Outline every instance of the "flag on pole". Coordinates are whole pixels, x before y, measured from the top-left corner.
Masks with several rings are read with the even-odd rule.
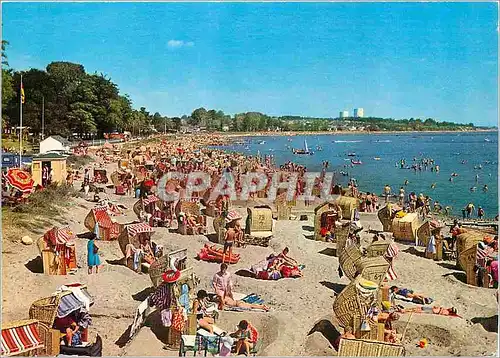
[[[20,90],[21,96],[21,103],[24,104],[25,102],[25,96],[23,84],[21,81],[21,86]]]

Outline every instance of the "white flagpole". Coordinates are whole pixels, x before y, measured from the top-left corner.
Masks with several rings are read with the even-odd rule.
[[[21,170],[22,166],[22,139],[23,141],[22,134],[23,127],[22,120],[22,114],[23,100],[22,96],[23,88],[22,77],[22,73],[21,76],[21,80],[20,99],[20,139],[19,144],[20,144],[19,163],[19,167]]]
[[[44,98],[42,95],[42,141],[44,138]]]

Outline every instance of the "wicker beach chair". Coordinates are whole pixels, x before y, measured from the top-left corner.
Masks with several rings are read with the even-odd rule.
[[[66,295],[73,295],[72,291],[64,291],[47,297],[36,300],[31,305],[29,309],[29,315],[30,319],[36,319],[39,323],[39,331],[44,343],[44,350],[38,353],[40,356],[58,356],[60,349],[60,341],[63,336],[58,329],[53,329],[54,323],[55,323],[59,306]],[[87,286],[85,285],[79,285],[81,290],[87,291]],[[78,300],[74,296],[71,301]],[[84,335],[88,334],[85,330]],[[94,304],[92,300],[90,304]],[[86,295],[90,298],[87,292]]]
[[[383,231],[386,232],[391,232],[392,230],[392,224],[391,213],[387,205],[377,212],[377,215],[379,219],[383,226]]]
[[[356,274],[368,280],[376,283],[380,286],[385,278],[390,265],[388,261],[382,256],[378,256],[376,257],[363,257],[360,261],[355,262],[356,266]]]
[[[137,267],[134,267],[134,259],[133,255],[127,258],[127,248],[130,244],[133,250],[138,250],[141,246],[141,237],[145,237],[151,244],[151,234],[155,231],[152,227],[145,223],[127,224],[118,238],[119,247],[122,252],[124,256],[124,262],[126,266],[135,271],[140,271],[142,267],[149,269],[150,265],[145,262],[139,261]]]
[[[378,240],[376,241],[371,243],[366,249],[366,256],[369,257],[375,257],[382,256],[386,253],[389,246],[390,246],[391,242],[390,240]]]
[[[438,260],[439,261],[443,259],[443,246],[442,237],[440,233],[442,226],[438,223],[427,220],[418,228],[417,233],[418,243],[426,248],[426,257],[430,259]],[[427,252],[427,248],[429,244],[432,235],[434,236],[435,240],[436,253],[432,254]]]
[[[321,236],[321,230],[325,221],[329,223],[328,224],[329,230],[336,232],[335,223],[337,221],[340,219],[341,209],[336,203],[332,202],[326,202],[319,205],[315,208],[314,231],[314,239],[318,241],[325,241],[325,237]]]
[[[345,338],[340,341],[338,356],[361,357],[388,357],[405,356],[405,349],[402,345],[362,339],[345,339]]]
[[[351,231],[351,227],[350,222],[347,222],[340,227],[336,227],[335,230],[336,250],[335,254],[338,258],[340,254],[340,253],[344,248],[346,244],[349,234]]]
[[[118,238],[124,229],[124,225],[121,223],[113,221],[107,211],[109,209],[105,206],[100,206],[92,209],[90,211],[87,215],[84,221],[84,226],[91,232],[95,232],[95,225],[99,225],[99,234],[101,239],[107,241],[114,240]]]
[[[350,245],[344,247],[338,254],[339,260],[339,264],[342,271],[350,280],[354,280],[358,272],[358,267],[363,257],[361,252],[358,246],[354,245]]]
[[[360,204],[360,200],[356,198],[352,197],[344,196],[340,196],[335,202],[339,205],[342,211],[342,217],[345,218],[350,218],[352,214],[352,213],[355,209],[359,209]]]
[[[207,230],[206,223],[206,216],[201,214],[201,211],[198,203],[191,201],[182,201],[182,200],[177,203],[175,211],[177,216],[182,212],[186,214],[190,214],[196,218],[196,228],[187,223],[186,220],[179,222],[178,229],[179,233],[183,235],[205,234]]]
[[[394,239],[409,242],[413,242],[418,245],[417,238],[417,231],[422,224],[418,213],[408,213],[401,218],[394,218],[392,221],[391,228],[393,235]]]
[[[277,220],[289,220],[291,215],[291,211],[292,207],[290,206],[288,201],[287,198],[287,192],[284,192],[276,197],[275,204],[277,212]]]
[[[76,269],[77,267],[76,248],[74,243],[75,235],[67,226],[59,228],[55,227],[47,231],[43,237],[41,237],[37,240],[37,244],[42,260],[44,274],[51,275],[65,275],[72,269]],[[68,259],[61,259],[62,256]]]
[[[359,337],[361,329],[362,322],[366,321],[366,317],[369,309],[377,304],[378,289],[374,290],[370,292],[361,294],[362,289],[360,286],[361,275],[348,284],[335,299],[333,306],[333,311],[339,323],[339,325],[345,329],[350,328],[355,336]],[[367,322],[370,326],[370,331],[375,331],[375,340],[377,336],[377,323],[373,322]]]
[[[461,264],[471,261],[469,260],[465,260],[465,251],[470,250],[470,249],[478,246],[476,245],[484,239],[485,233],[475,230],[471,230],[467,229],[467,230],[462,229],[464,232],[458,235],[456,244],[457,254],[457,259],[456,263],[458,268],[464,270],[467,268]],[[470,255],[473,251],[469,251],[468,254]]]
[[[181,249],[169,253],[164,255],[159,258],[153,263],[149,266],[149,274],[154,287],[156,287],[163,282],[162,276],[166,271],[170,269],[174,259],[176,263],[176,269],[181,270],[181,271],[186,269],[187,259],[187,249]]]
[[[267,247],[269,244],[269,240],[274,236],[274,221],[272,215],[272,208],[266,205],[258,206],[251,208],[247,208],[248,215],[246,220],[245,233],[245,243],[247,244]]]
[[[45,345],[44,337],[40,333],[40,321],[33,319],[22,320],[11,322],[2,322],[1,333],[1,347],[0,352],[1,356],[31,356],[44,355],[45,351],[44,349]]]

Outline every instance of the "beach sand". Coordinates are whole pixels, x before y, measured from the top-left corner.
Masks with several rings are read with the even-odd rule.
[[[250,246],[234,249],[242,255],[239,263],[230,267],[236,292],[259,294],[272,309],[269,313],[222,312],[216,325],[232,333],[240,320],[247,319],[256,326],[264,340],[263,348],[259,355],[268,356],[292,355],[337,355],[329,341],[336,337],[331,325],[337,325],[331,308],[335,297],[349,282],[348,278],[338,276],[338,259],[330,255],[333,244],[313,241],[313,207],[308,207],[308,221],[278,221],[269,248]],[[149,275],[136,273],[124,266],[108,263],[123,257],[117,241],[97,242],[104,265],[98,275],[88,275],[86,264],[87,240],[78,238],[76,242],[78,262],[81,267],[75,275],[50,276],[30,271],[25,265],[39,255],[36,245],[26,246],[20,243],[3,240],[2,261],[2,318],[4,322],[28,318],[29,307],[33,301],[51,294],[60,285],[73,282],[85,283],[96,301],[91,310],[93,321],[90,331],[92,338],[97,332],[103,337],[103,355],[177,356],[179,352],[163,350],[164,333],[150,328],[158,318],[154,313],[132,342],[122,348],[118,343],[133,320],[135,311],[141,300],[146,298],[151,286]],[[404,340],[407,355],[464,355],[471,356],[494,355],[497,350],[497,334],[498,308],[493,289],[473,287],[463,283],[465,272],[455,271],[453,262],[435,262],[422,257],[422,248],[416,249],[399,243],[400,253],[395,262],[395,269],[399,277],[393,284],[410,288],[433,298],[436,304],[446,307],[456,307],[461,318],[419,314],[413,315]],[[201,281],[199,289],[209,289],[211,280],[220,265],[196,260],[196,253],[209,240],[204,236],[183,236],[163,228],[156,228],[152,240],[164,246],[165,252],[186,247],[188,251],[188,266],[192,266]],[[240,270],[245,270],[271,253],[280,251],[287,245],[290,249],[290,255],[306,266],[303,278],[263,281],[234,274]],[[86,233],[83,223],[85,216],[94,204],[77,197],[61,218],[53,218],[52,225],[69,224],[76,233]],[[131,221],[137,219],[131,208],[137,199],[116,196],[108,189],[110,199],[127,206],[126,219]],[[361,214],[361,222],[364,227],[381,230],[381,225],[375,214]],[[396,325],[402,331],[410,314],[404,314]],[[425,348],[417,348],[416,343],[426,337],[430,344]],[[364,230],[361,234],[365,247],[372,237]],[[50,225],[30,235],[36,241]],[[212,219],[208,218],[209,232],[213,232]],[[240,213],[246,218],[246,208],[239,207]]]

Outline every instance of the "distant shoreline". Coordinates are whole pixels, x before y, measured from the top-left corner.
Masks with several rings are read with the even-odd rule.
[[[433,133],[437,134],[448,133],[489,133],[498,132],[498,129],[479,129],[477,130],[471,130],[455,131],[449,130],[433,131],[429,130],[423,131],[369,131],[371,132],[363,131],[319,131],[315,132],[311,131],[298,131],[276,132],[219,132],[218,134],[229,137],[249,137],[272,136],[301,136],[306,135],[310,136],[315,135],[356,135],[365,134],[369,135],[398,134],[411,134],[426,133],[424,134]]]

